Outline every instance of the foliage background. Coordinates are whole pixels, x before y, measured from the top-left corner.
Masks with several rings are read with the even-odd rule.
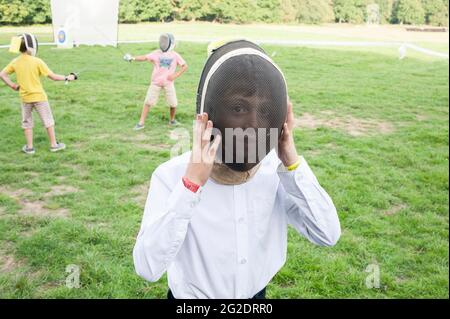
[[[146,21],[172,21],[176,20],[191,21],[211,21],[223,23],[249,23],[253,22],[276,23],[299,23],[312,24],[333,22],[358,24],[366,22],[367,5],[375,3],[379,5],[382,23],[419,24],[426,24],[440,26],[448,26],[448,20],[449,4],[448,0],[151,0],[120,0],[120,22],[127,23],[136,23]],[[0,25],[17,25],[43,23],[51,23],[50,0],[0,0]]]

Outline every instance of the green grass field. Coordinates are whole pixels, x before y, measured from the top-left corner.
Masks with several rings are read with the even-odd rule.
[[[334,200],[341,220],[343,233],[338,245],[330,249],[314,246],[290,229],[287,263],[269,285],[268,298],[449,298],[449,270],[448,141],[449,131],[448,60],[407,58],[401,62],[394,56],[369,52],[265,46],[285,73],[298,124],[295,134],[299,152],[305,156],[323,186]],[[171,127],[167,126],[169,112],[162,99],[151,112],[145,130],[137,133],[131,130],[138,118],[149,81],[152,66],[144,64],[128,64],[122,61],[122,53],[115,48],[85,47],[67,50],[44,47],[39,54],[56,73],[81,72],[80,80],[69,85],[44,80],[56,120],[58,138],[69,146],[64,152],[53,154],[48,151],[48,139],[36,115],[35,156],[26,156],[20,152],[24,139],[20,125],[20,106],[17,93],[0,86],[0,124],[2,128],[0,150],[0,298],[164,298],[167,290],[165,276],[158,283],[147,283],[135,274],[131,254],[140,223],[150,175],[157,166],[170,158],[171,146],[177,142],[170,139]],[[176,83],[179,102],[178,119],[188,131],[195,112],[195,95],[199,77],[206,55],[206,45],[182,43],[177,49],[191,67]],[[66,267],[73,263],[81,268],[81,288],[66,288]],[[372,264],[380,266],[381,288],[366,288],[366,267]],[[146,53],[156,47],[150,45],[123,45],[120,49],[137,54]],[[6,65],[14,56],[0,49],[0,66]]]

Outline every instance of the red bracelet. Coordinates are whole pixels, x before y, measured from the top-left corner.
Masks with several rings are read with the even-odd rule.
[[[200,185],[194,183],[185,177],[183,177],[182,180],[185,187],[194,193],[196,193],[200,187]]]

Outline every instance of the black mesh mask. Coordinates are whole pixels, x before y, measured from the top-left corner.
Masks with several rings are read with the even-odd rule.
[[[159,44],[161,51],[165,52],[173,50],[173,49],[175,46],[175,39],[173,35],[169,33],[164,33],[166,34],[162,34],[159,39]]]
[[[214,51],[208,59],[202,73],[197,94],[197,113],[207,112],[215,128],[219,130],[222,137],[222,148],[218,153],[218,159],[235,171],[248,171],[259,163],[272,149],[277,147],[287,113],[287,89],[284,77],[279,69],[260,47],[253,43],[243,40],[226,43]]]

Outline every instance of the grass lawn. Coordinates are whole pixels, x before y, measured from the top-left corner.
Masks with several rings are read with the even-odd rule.
[[[296,144],[337,206],[344,234],[335,248],[315,247],[290,229],[287,263],[270,284],[268,290],[268,298],[398,298],[429,297],[448,298],[449,270],[448,141],[449,131],[448,60],[408,58],[400,62],[395,56],[364,52],[323,49],[264,46],[285,72],[297,119]],[[162,100],[151,112],[145,131],[131,131],[139,115],[150,77],[151,65],[122,62],[122,52],[114,48],[84,47],[68,50],[45,47],[38,53],[56,73],[81,72],[80,81],[67,85],[44,80],[56,120],[58,138],[69,146],[64,152],[53,154],[48,151],[48,140],[39,120],[35,115],[35,156],[26,156],[20,152],[24,139],[20,125],[20,108],[17,93],[0,86],[0,123],[2,130],[0,155],[0,298],[164,298],[167,290],[165,275],[158,283],[147,283],[134,273],[131,252],[140,223],[150,175],[157,166],[170,158],[171,146],[177,142],[171,138],[167,108]],[[195,95],[199,77],[206,55],[206,45],[181,42],[177,50],[188,62],[190,69],[176,83],[179,102],[178,119],[188,131],[195,111]],[[71,289],[65,287],[66,267],[73,263],[81,268],[81,288]],[[372,290],[366,287],[367,267],[374,264],[380,266],[381,286]],[[153,49],[151,45],[122,45],[121,50],[141,54]],[[14,56],[1,49],[0,66],[6,65]]]

